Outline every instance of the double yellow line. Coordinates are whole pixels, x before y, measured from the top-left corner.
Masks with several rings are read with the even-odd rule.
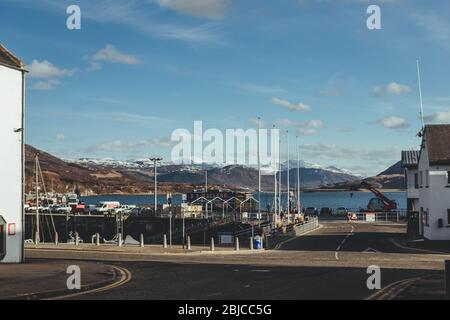
[[[105,286],[89,290],[82,291],[70,294],[44,299],[45,300],[59,300],[68,299],[84,295],[98,293],[114,289],[126,284],[132,279],[132,275],[130,271],[125,268],[114,266],[110,266],[114,272],[114,279],[119,279],[112,283]]]
[[[417,277],[415,278],[411,278],[402,280],[395,282],[384,288],[380,290],[366,299],[367,300],[392,300],[396,298],[401,293],[409,287],[418,281],[422,279],[421,277]]]

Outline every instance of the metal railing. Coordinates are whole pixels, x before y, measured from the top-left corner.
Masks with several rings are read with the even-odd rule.
[[[297,236],[306,233],[315,229],[319,226],[319,219],[316,217],[312,217],[305,222],[300,224],[294,225],[293,228],[294,231]]]

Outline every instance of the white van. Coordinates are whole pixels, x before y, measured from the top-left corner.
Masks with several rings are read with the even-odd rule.
[[[112,212],[115,209],[120,207],[121,206],[119,202],[111,201],[106,201],[104,202],[100,202],[96,205],[95,210],[96,213],[103,213],[103,214]]]

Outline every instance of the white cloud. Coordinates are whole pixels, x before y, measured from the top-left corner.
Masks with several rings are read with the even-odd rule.
[[[304,122],[296,121],[289,119],[280,119],[275,122],[276,126],[280,127],[289,128],[295,128],[298,134],[303,136],[310,135],[315,135],[320,133],[320,131],[324,126],[323,122],[320,120],[312,120]]]
[[[378,124],[384,126],[385,128],[392,129],[402,129],[407,128],[410,126],[408,122],[403,118],[391,116],[392,117],[387,117],[373,121],[372,124]]]
[[[48,79],[53,78],[64,77],[73,75],[77,71],[75,70],[63,69],[59,68],[46,60],[41,61],[37,60],[33,60],[31,64],[26,66],[26,68],[29,72],[29,77],[34,78]]]
[[[56,79],[48,79],[50,80],[39,81],[32,85],[32,88],[36,90],[51,90],[55,88],[56,86],[60,84],[60,81]]]
[[[136,65],[142,63],[140,59],[135,56],[130,54],[126,54],[121,52],[113,46],[108,44],[103,48],[98,51],[91,59],[95,62],[91,64],[91,68],[100,68],[99,64],[96,64],[95,61],[106,61],[116,63],[132,65]]]
[[[298,103],[291,103],[290,101],[282,99],[277,98],[273,98],[272,101],[272,103],[276,105],[281,106],[290,110],[293,111],[307,112],[311,111],[311,107],[310,106],[300,102]]]
[[[61,133],[59,133],[56,135],[56,139],[59,140],[64,140],[65,139],[65,135]]]
[[[173,144],[170,139],[166,138],[152,138],[148,139],[136,141],[132,141],[116,140],[103,143],[95,145],[89,147],[86,151],[94,153],[101,151],[116,151],[135,150],[152,147],[161,146],[170,146]]]
[[[399,95],[406,94],[410,92],[411,92],[411,88],[409,86],[401,84],[394,82],[391,83],[385,86],[377,86],[373,87],[373,92],[375,96],[382,96],[387,94],[394,95]]]
[[[163,7],[169,8],[179,13],[194,16],[200,17],[204,17],[212,19],[222,18],[226,13],[231,5],[231,0],[165,0],[158,0],[158,4]]]
[[[278,86],[263,85],[247,83],[238,83],[237,86],[238,87],[243,90],[246,91],[259,94],[268,94],[266,95],[282,94],[287,92],[286,90]]]
[[[297,128],[297,132],[301,135],[315,135],[319,133],[320,133],[320,131],[324,126],[323,122],[320,120],[311,120],[302,124]]]
[[[422,12],[419,12],[412,14],[412,18],[420,29],[424,31],[427,36],[441,46],[449,50],[450,48],[450,24],[447,16],[434,14],[430,14]],[[444,11],[441,12],[444,13]]]
[[[450,123],[450,111],[445,111],[441,112],[437,112],[431,115],[425,116],[424,119],[427,123],[441,123],[445,124]]]

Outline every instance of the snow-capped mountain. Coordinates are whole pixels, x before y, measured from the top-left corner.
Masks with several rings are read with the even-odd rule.
[[[341,174],[350,175],[356,177],[362,178],[363,176],[361,174],[355,173],[350,170],[339,168],[335,166],[324,166],[314,163],[306,161],[300,160],[300,168],[309,169],[313,169],[322,170],[334,173]],[[291,160],[290,159],[289,164],[290,169],[296,169],[297,167],[297,161],[295,160]],[[287,170],[287,162],[284,162],[281,167],[283,171]]]

